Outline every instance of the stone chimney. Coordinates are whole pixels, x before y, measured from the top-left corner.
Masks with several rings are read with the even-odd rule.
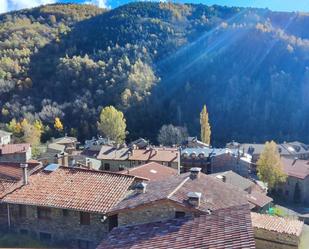
[[[202,194],[199,192],[189,192],[187,195],[189,204],[193,206],[194,207],[199,207],[201,199]]]
[[[23,172],[22,171],[22,175],[23,185],[27,185],[28,183],[28,164],[24,163],[26,164],[20,164],[20,166]]]
[[[191,168],[190,171],[190,177],[192,180],[197,179],[201,176],[200,175],[201,168],[195,167],[193,168]]]
[[[146,189],[147,185],[145,182],[139,182],[141,183],[137,183],[135,187],[136,194],[137,193],[139,194],[146,193]]]

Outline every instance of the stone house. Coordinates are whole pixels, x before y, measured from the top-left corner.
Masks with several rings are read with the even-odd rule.
[[[273,200],[271,197],[267,196],[267,192],[252,180],[243,177],[232,171],[225,171],[227,172],[223,172],[212,174],[210,175],[221,180],[226,184],[230,184],[246,192],[247,193],[247,197],[250,207],[251,210],[257,212],[266,213],[268,210],[272,205]]]
[[[115,227],[105,240],[101,244],[98,248],[126,248],[128,245],[131,248],[164,248],[168,245],[173,245],[174,249],[187,247],[194,248],[255,248],[253,238],[253,233],[251,224],[249,207],[245,192],[231,185],[226,184],[219,180],[201,173],[199,168],[192,168],[190,172],[177,176],[159,181],[154,181],[137,185],[131,194],[111,209],[108,215],[117,219],[118,227]],[[219,212],[221,214],[219,220],[227,221],[226,225],[217,221]],[[230,212],[237,215],[232,218],[230,216]],[[233,241],[226,238],[230,236],[234,237]],[[231,222],[233,219],[237,223]],[[226,235],[224,231],[228,231]]]
[[[131,168],[131,164],[129,160],[128,161],[129,156],[130,148],[126,147],[117,147],[108,145],[104,145],[100,147],[100,150],[97,156],[97,159],[101,161],[102,165],[101,166],[101,170],[110,171],[119,171],[123,170],[127,168]]]
[[[85,248],[94,248],[99,242],[113,227],[117,225],[112,217],[107,218],[106,213],[115,205],[126,196],[127,191],[142,179],[122,174],[89,170],[77,168],[59,167],[52,165],[33,173],[28,179],[24,178],[14,188],[2,195],[1,202],[1,207],[0,224],[1,228],[23,234],[27,234],[35,238],[55,246],[59,246]]]
[[[26,143],[22,144],[5,144],[0,146],[0,162],[5,162],[20,163],[24,163],[30,160],[32,157],[31,145]]]
[[[179,150],[176,148],[164,147],[148,147],[144,149],[137,149],[133,147],[129,152],[129,155],[128,159],[130,162],[130,166],[133,167],[151,162],[154,162],[176,169],[177,171],[180,166],[180,157]]]
[[[255,240],[257,249],[263,249],[267,248],[274,249],[295,249],[299,248],[299,244],[303,229],[303,222],[293,219],[272,216],[264,214],[260,214],[252,212],[251,215],[254,232]]]
[[[103,240],[97,249],[110,249],[114,248],[121,249],[128,248],[149,249],[170,248],[177,249],[190,248],[194,249],[207,248],[220,248],[243,249],[254,249],[255,245],[249,212],[247,206],[238,206],[219,210],[210,214],[193,217],[180,217],[173,219],[131,226],[114,228],[105,240]]]
[[[149,180],[150,181],[158,181],[178,175],[178,171],[177,170],[160,164],[155,162],[149,162],[151,163],[144,164],[136,167],[121,171],[120,173],[124,173],[128,175],[132,175],[138,177],[144,178]]]
[[[3,145],[11,143],[11,139],[12,133],[4,131],[5,130],[0,130],[0,145]]]
[[[285,183],[279,185],[277,189],[280,195],[287,201],[291,203],[309,204],[309,161],[307,160],[290,159],[281,157],[281,159],[284,169],[284,170],[287,175],[287,179]]]
[[[66,136],[58,138],[52,140],[52,143],[65,146],[65,152],[68,152],[66,153],[71,154],[75,149],[76,151],[77,146],[79,143],[77,139],[78,138],[73,137]]]
[[[195,216],[211,212],[216,210],[233,206],[246,205],[249,207],[245,192],[231,185],[226,184],[219,180],[201,173],[199,168],[192,168],[191,172],[159,181],[154,181],[149,183],[134,191],[125,199],[111,209],[108,215],[112,215],[118,219],[118,226],[134,225],[165,220],[183,216]]]

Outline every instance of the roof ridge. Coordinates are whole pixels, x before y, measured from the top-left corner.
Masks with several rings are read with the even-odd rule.
[[[190,178],[191,177],[186,177],[172,192],[167,196],[167,200],[168,199],[178,191]]]
[[[120,176],[126,176],[132,178],[140,179],[145,180],[149,180],[146,178],[140,177],[136,177],[136,176],[119,172],[104,171],[100,170],[90,169],[74,167],[61,166],[58,168],[69,170],[77,170],[87,172],[98,173],[102,174],[106,174]]]

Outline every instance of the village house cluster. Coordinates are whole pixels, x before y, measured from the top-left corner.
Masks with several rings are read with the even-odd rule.
[[[27,144],[12,144],[10,140],[11,133],[0,131],[0,226],[2,230],[25,235],[40,240],[48,245],[86,249],[125,248],[168,248],[169,244],[176,248],[221,248],[298,248],[303,228],[304,222],[309,223],[306,216],[293,219],[269,215],[274,200],[268,195],[267,186],[256,177],[256,162],[263,149],[263,145],[231,142],[224,148],[212,148],[191,136],[179,147],[154,146],[144,139],[139,139],[127,145],[118,145],[107,139],[99,137],[79,143],[76,138],[67,136],[55,139],[48,144],[45,152],[33,160],[31,153],[31,146]],[[309,204],[309,146],[296,142],[277,145],[285,171],[288,177],[286,182],[280,186],[278,191],[286,201]],[[296,187],[299,192],[295,197]]]

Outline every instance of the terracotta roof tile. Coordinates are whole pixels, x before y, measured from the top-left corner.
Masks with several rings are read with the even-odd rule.
[[[7,195],[2,199],[4,202],[40,206],[44,206],[77,210],[81,211],[105,213],[125,196],[126,192],[133,182],[135,178],[134,177],[121,174],[73,168],[61,167],[51,173],[44,170],[37,171],[29,177],[29,184],[21,187],[17,189],[13,192]]]
[[[140,194],[133,194],[128,196],[111,210],[112,213],[116,213],[123,210],[135,207],[164,199],[168,199],[187,207],[192,207],[187,201],[187,194],[190,192],[198,192],[202,193],[201,202],[200,206],[197,209],[201,211],[215,210],[243,204],[243,205],[247,204],[246,192],[243,191],[231,185],[223,183],[223,182],[210,176],[200,173],[200,177],[197,179],[190,179],[190,173],[186,173],[179,176],[170,177],[160,181],[150,182],[148,183],[146,193]]]
[[[155,181],[162,180],[168,177],[175,176],[179,173],[174,169],[160,164],[155,162],[151,162],[137,167],[126,170],[121,171],[121,173],[123,173],[144,178],[149,179],[149,181]]]
[[[1,145],[0,148],[0,153],[3,154],[8,154],[23,153],[28,152],[26,151],[30,148],[30,144],[7,144],[5,145]]]
[[[134,249],[164,249],[162,248],[183,249],[188,248],[192,249],[203,248],[222,249],[226,248],[233,249],[251,249],[255,248],[255,244],[248,205],[220,210],[210,215],[204,215],[194,218],[182,218],[146,224],[127,227],[121,227],[113,229],[106,239],[96,249],[111,249],[115,248],[123,249],[127,248]]]
[[[0,165],[0,179],[1,179],[20,180],[22,177],[22,170],[20,166],[20,163],[1,162]],[[29,172],[30,172],[34,171],[40,167],[41,167],[40,163],[36,162],[28,162],[28,168]]]
[[[259,192],[255,191],[254,191],[247,195],[248,199],[248,201],[256,206],[261,207],[263,207],[272,202],[273,200],[272,198],[268,196],[264,193]]]
[[[147,161],[166,162],[177,162],[177,156],[178,150],[175,148],[151,148],[147,149],[137,149],[133,150],[129,158],[129,160],[138,161]]]
[[[305,179],[308,175],[309,177],[309,161],[305,160],[299,160],[289,159],[282,157],[281,160],[283,164],[285,173],[289,176],[296,177],[296,178]]]
[[[279,217],[263,214],[256,213],[252,212],[251,214],[252,222],[253,227],[256,228],[263,229],[280,233],[282,233],[299,236],[302,232],[303,226],[304,223],[301,221],[293,219]]]

